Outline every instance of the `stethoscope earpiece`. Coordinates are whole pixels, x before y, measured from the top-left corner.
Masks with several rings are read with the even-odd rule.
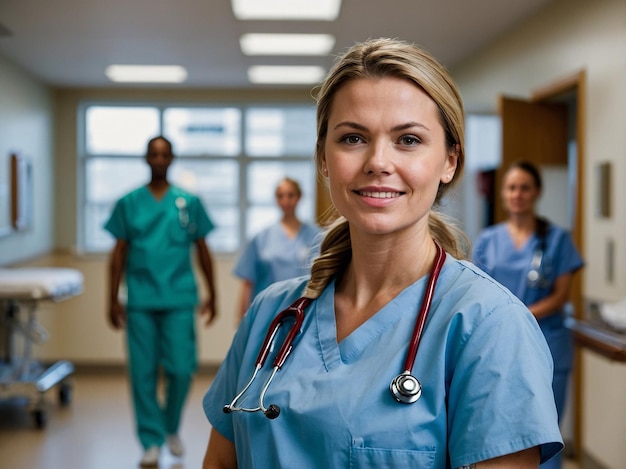
[[[280,413],[280,408],[278,405],[272,404],[263,412],[265,416],[270,419],[274,419],[278,417]]]

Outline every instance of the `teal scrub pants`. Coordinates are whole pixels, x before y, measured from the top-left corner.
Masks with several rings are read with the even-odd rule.
[[[195,333],[195,316],[193,308],[182,310],[164,310],[154,311],[132,310],[127,312],[127,331],[130,381],[138,436],[143,447],[161,446],[167,434],[177,434],[183,409],[197,364]],[[158,388],[160,368],[162,369],[165,382],[163,403],[160,402]]]

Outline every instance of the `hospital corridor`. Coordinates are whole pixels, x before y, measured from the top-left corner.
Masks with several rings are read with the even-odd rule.
[[[0,0],[0,469],[199,469],[212,436],[207,458],[245,467],[395,467],[461,468],[480,461],[523,459],[544,469],[626,469],[626,210],[626,0],[168,0]]]

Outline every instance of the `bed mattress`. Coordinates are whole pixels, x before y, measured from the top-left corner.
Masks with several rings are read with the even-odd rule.
[[[57,300],[82,294],[83,288],[83,276],[81,272],[75,269],[50,267],[35,267],[33,268],[0,268],[0,299],[27,300],[33,300],[48,299]]]

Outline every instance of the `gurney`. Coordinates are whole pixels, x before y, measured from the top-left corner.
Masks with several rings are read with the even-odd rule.
[[[46,426],[45,393],[54,387],[58,388],[61,405],[69,404],[71,393],[71,383],[69,377],[74,371],[73,363],[62,359],[48,366],[33,358],[33,345],[40,344],[48,340],[48,332],[37,322],[36,315],[39,302],[44,301],[58,302],[83,293],[83,276],[78,270],[65,268],[38,268],[0,268],[0,399],[19,397],[26,398],[37,428],[42,428]]]

